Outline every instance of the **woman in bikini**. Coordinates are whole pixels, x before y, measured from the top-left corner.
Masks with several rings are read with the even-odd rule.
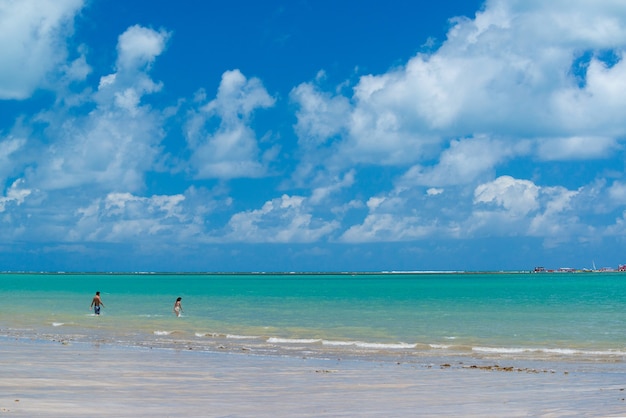
[[[175,302],[173,310],[177,317],[180,316],[181,312],[182,312],[181,297],[178,297]]]

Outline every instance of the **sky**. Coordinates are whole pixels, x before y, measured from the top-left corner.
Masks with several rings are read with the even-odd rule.
[[[461,270],[530,270],[536,266],[585,268],[614,267],[626,262],[626,62],[626,3],[622,0],[447,0],[436,2],[397,0],[186,1],[146,0],[0,0],[0,271],[90,271],[273,272]]]

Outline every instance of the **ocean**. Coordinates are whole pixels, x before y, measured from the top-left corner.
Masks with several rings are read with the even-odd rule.
[[[626,273],[523,273],[245,274],[0,274],[0,337],[58,341],[64,344],[83,343],[114,346],[209,351],[245,352],[250,354],[330,358],[354,357],[420,362],[471,361],[581,362],[623,372],[626,358]],[[100,316],[95,316],[89,306],[96,291],[100,291],[104,306]],[[178,318],[172,311],[177,296],[182,298],[183,314]]]

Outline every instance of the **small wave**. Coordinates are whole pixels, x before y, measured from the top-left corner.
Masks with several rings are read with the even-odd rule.
[[[53,327],[57,327],[65,325],[65,323],[61,322],[53,322],[52,325]]]
[[[526,352],[538,351],[533,349],[521,348],[508,348],[488,347],[473,347],[472,350],[478,352],[492,353],[509,354],[516,354]]]
[[[323,345],[336,346],[350,346],[355,345],[355,342],[345,341],[333,341],[323,340],[322,343]]]
[[[416,343],[414,347],[416,350],[423,351],[432,349],[432,348],[430,344],[422,343]]]
[[[450,347],[449,345],[435,344],[429,344],[429,347],[433,349],[449,349]]]
[[[231,334],[215,333],[195,332],[194,336],[201,338],[205,337],[214,338],[223,338],[239,340],[243,340],[258,339],[262,337],[257,336],[243,335]]]
[[[233,339],[257,339],[261,337],[255,336],[250,336],[238,335],[228,334],[227,333],[226,338]]]
[[[416,344],[400,343],[376,343],[357,341],[333,341],[323,340],[322,343],[323,345],[332,346],[355,346],[360,348],[375,349],[409,349],[416,348]]]
[[[626,356],[626,352],[622,350],[594,350],[572,349],[565,349],[545,348],[540,349],[535,349],[532,351],[538,351],[547,353],[551,354],[574,355],[582,355],[605,356]]]
[[[226,338],[226,334],[214,333],[210,333],[196,332],[195,335],[197,337],[203,337],[222,338]]]
[[[570,356],[586,355],[601,356],[626,356],[626,352],[619,350],[587,350],[567,348],[536,348],[514,347],[473,347],[473,351],[486,353],[501,354],[539,353],[552,354]]]
[[[155,335],[162,336],[169,335],[170,335],[174,332],[172,331],[163,331],[157,330],[152,333]]]
[[[311,344],[321,342],[319,341],[323,341],[319,339],[292,339],[286,338],[270,337],[267,341],[268,343],[285,344]]]
[[[358,342],[354,344],[359,348],[382,349],[408,349],[415,348],[417,344],[399,343],[372,343]]]

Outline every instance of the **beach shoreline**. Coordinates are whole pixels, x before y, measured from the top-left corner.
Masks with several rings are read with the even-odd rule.
[[[290,416],[491,416],[506,417],[529,416],[624,416],[626,412],[626,374],[622,372],[606,372],[596,368],[586,373],[584,365],[570,364],[539,369],[514,367],[508,364],[488,365],[449,363],[433,364],[396,362],[356,359],[330,359],[257,355],[242,353],[122,347],[114,344],[93,344],[4,337],[0,345],[0,415],[5,416],[106,416],[235,416],[239,417]]]
[[[295,417],[394,417],[419,416],[510,417],[626,416],[626,355],[623,332],[626,321],[626,290],[620,277],[606,274],[572,275],[534,274],[531,281],[518,275],[490,275],[386,276],[241,276],[217,277],[170,275],[2,275],[2,313],[0,320],[0,416],[82,417],[86,416]],[[105,307],[99,316],[88,306],[95,291],[101,291]],[[171,309],[176,297],[183,297],[184,315],[176,318]]]

